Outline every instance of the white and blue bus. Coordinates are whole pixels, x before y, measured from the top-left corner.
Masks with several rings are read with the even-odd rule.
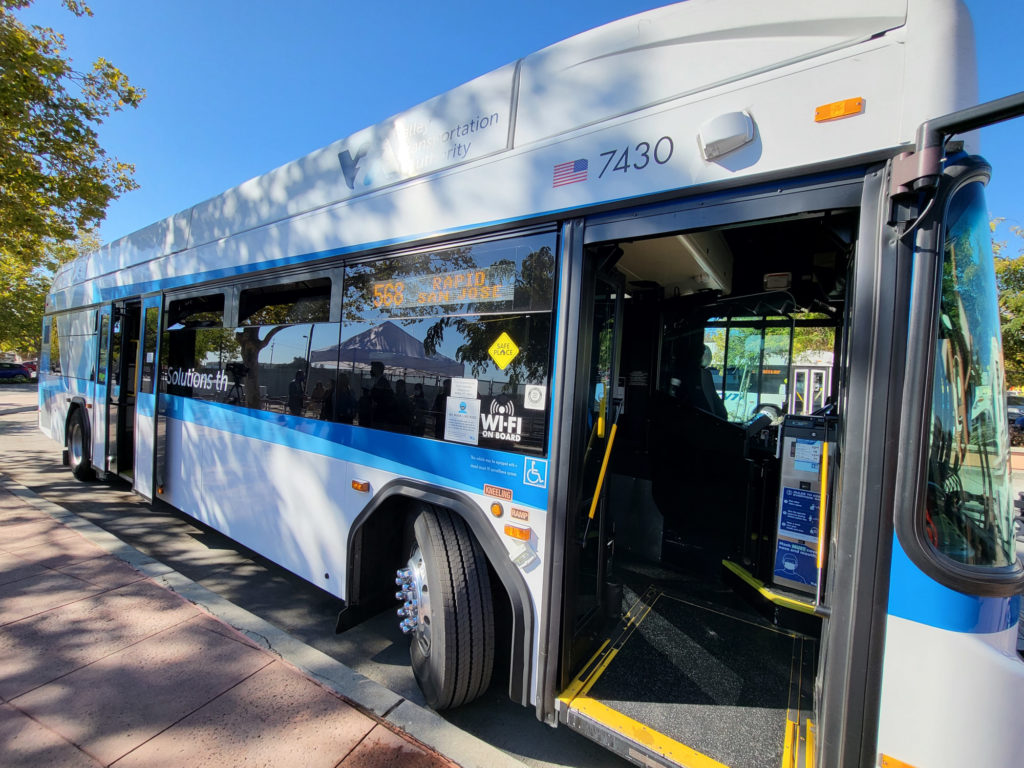
[[[121,476],[145,499],[160,499],[345,601],[338,630],[398,603],[413,670],[431,707],[458,707],[498,684],[546,723],[573,728],[642,766],[1015,766],[1024,758],[1024,664],[1016,640],[1024,571],[1015,551],[1001,347],[985,188],[991,169],[972,153],[973,129],[1021,113],[1021,96],[977,107],[971,19],[954,0],[863,0],[829,3],[690,0],[624,19],[553,45],[84,256],[58,272],[47,305],[40,376],[40,427],[64,448],[75,477]],[[830,363],[814,408],[792,406],[795,377],[771,379],[777,418],[722,406],[729,376],[713,375],[706,351],[717,339],[724,367],[794,365],[797,333],[827,340]]]

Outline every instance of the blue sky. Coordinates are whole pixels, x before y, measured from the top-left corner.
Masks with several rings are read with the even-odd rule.
[[[134,0],[88,0],[95,16],[78,20],[55,0],[39,0],[20,17],[63,31],[76,66],[85,67],[97,56],[106,56],[149,94],[140,109],[111,117],[101,128],[101,141],[110,154],[134,164],[140,189],[113,203],[99,231],[103,240],[112,240],[185,208],[549,44],[605,22],[663,4],[654,0],[521,0],[509,4],[453,0],[439,5],[401,0],[358,4],[324,0],[235,0],[177,0],[165,3]],[[980,97],[983,101],[1024,89],[1024,58],[1021,54],[1024,7],[1022,0],[967,0],[974,18],[979,60]],[[996,169],[988,195],[991,213],[1024,227],[1024,156],[1017,137],[1024,137],[1024,119],[984,130],[981,150]]]

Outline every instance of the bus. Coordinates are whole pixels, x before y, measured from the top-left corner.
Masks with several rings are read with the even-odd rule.
[[[162,500],[344,601],[337,629],[397,609],[413,672],[431,708],[466,706],[494,684],[550,725],[574,729],[640,766],[1016,766],[1024,753],[1024,665],[1017,638],[1024,570],[1015,550],[1003,364],[985,189],[991,169],[974,151],[975,128],[1021,114],[1024,94],[977,106],[971,19],[954,0],[863,0],[827,3],[690,0],[624,19],[559,42],[77,259],[56,273],[43,326],[39,419],[77,478],[123,477],[142,498]],[[745,370],[768,389],[778,414],[723,406]]]

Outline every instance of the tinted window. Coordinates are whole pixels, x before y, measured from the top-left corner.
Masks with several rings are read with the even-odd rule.
[[[291,322],[299,318],[326,318],[330,300],[330,281],[324,280],[248,289],[242,292],[245,324],[235,328],[222,328],[223,296],[184,300],[180,307],[171,306],[167,318],[174,321],[165,331],[161,348],[161,377],[165,391],[169,394],[312,418],[325,418],[324,405],[327,391],[333,389],[337,364],[322,354],[311,361],[311,349],[338,348],[339,324],[326,322]]]
[[[546,410],[551,348],[555,237],[552,233],[401,256],[346,268],[339,364],[356,404],[353,422],[361,426],[511,450],[543,452],[546,442]]]
[[[145,310],[143,334],[143,352],[141,386],[141,393],[152,393],[154,389],[155,356],[159,329],[158,325],[159,309],[155,307],[150,307]]]
[[[1008,427],[1002,408],[1004,371],[990,230],[981,183],[968,184],[954,196],[947,211],[940,311],[931,407],[927,505],[924,520],[926,536],[941,553],[963,564],[986,566],[1007,566],[1015,561],[1012,508],[1008,467]]]
[[[241,292],[239,311],[239,325],[282,325],[315,322],[328,322],[329,316],[331,281],[327,277],[311,280],[247,289]]]
[[[225,304],[224,296],[220,294],[215,294],[169,301],[165,324],[168,329],[222,327],[223,323],[223,316]]]

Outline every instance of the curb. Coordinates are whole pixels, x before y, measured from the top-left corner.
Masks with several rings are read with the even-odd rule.
[[[232,627],[262,647],[298,669],[302,673],[357,707],[373,715],[465,768],[526,768],[524,763],[451,724],[432,711],[422,707],[362,675],[320,651],[298,640],[284,631],[132,547],[102,528],[39,495],[0,472],[0,486],[28,504],[45,513],[169,590],[181,596]]]

